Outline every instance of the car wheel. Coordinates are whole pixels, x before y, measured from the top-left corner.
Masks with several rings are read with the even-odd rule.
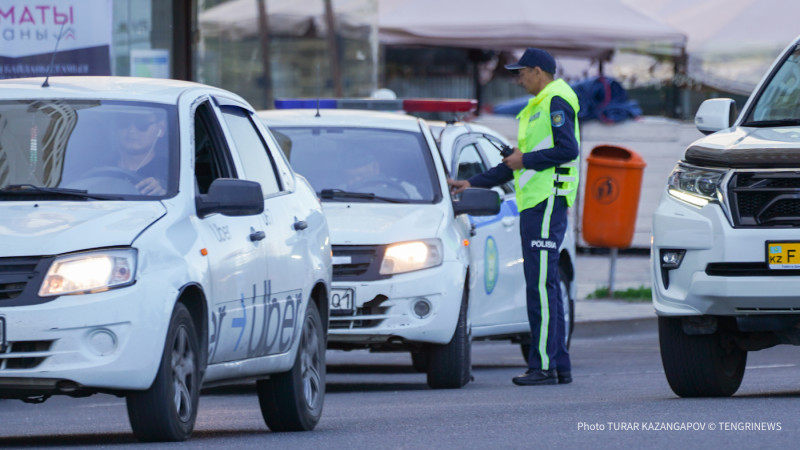
[[[452,388],[461,388],[469,382],[471,375],[471,331],[467,317],[467,292],[465,287],[462,296],[462,301],[457,324],[453,337],[448,344],[440,345],[433,344],[429,346],[427,371],[427,384],[433,389]]]
[[[733,395],[739,389],[745,370],[747,353],[734,345],[725,345],[722,338],[724,330],[718,329],[714,334],[700,335],[688,335],[684,332],[681,318],[659,317],[659,338],[662,362],[667,380],[674,393],[682,397],[724,397]]]
[[[326,337],[318,309],[314,302],[310,301],[306,310],[301,333],[299,346],[294,365],[290,371],[272,375],[269,379],[257,381],[257,391],[261,412],[267,426],[273,431],[310,431],[315,427],[321,417],[325,394],[326,364],[325,359]]]
[[[421,349],[412,350],[410,353],[413,367],[415,371],[422,373],[426,373],[428,368],[428,357],[429,353],[427,348],[419,348]]]
[[[574,328],[575,314],[574,310],[575,302],[569,295],[570,291],[570,284],[567,280],[566,275],[563,268],[559,268],[560,278],[560,286],[564,311],[565,329],[565,340],[566,348],[569,349],[571,344],[571,339]],[[520,344],[520,349],[523,357],[527,365],[529,359],[531,341],[529,333],[527,339],[523,339]]]
[[[192,319],[184,304],[177,303],[173,311],[157,375],[151,387],[145,391],[128,393],[126,400],[129,419],[134,434],[140,441],[183,441],[189,438],[193,430],[196,418],[200,386],[200,377],[199,344]]]

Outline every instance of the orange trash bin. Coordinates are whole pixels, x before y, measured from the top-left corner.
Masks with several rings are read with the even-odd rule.
[[[640,155],[627,148],[611,145],[595,146],[586,159],[587,166],[582,224],[583,241],[593,246],[609,248],[628,248],[632,242],[644,170],[646,164]]]

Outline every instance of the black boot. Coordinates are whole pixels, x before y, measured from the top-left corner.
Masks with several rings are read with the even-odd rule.
[[[523,374],[512,378],[512,382],[517,385],[521,386],[544,385],[554,385],[558,383],[558,378],[555,369],[548,370],[534,369],[530,369]]]

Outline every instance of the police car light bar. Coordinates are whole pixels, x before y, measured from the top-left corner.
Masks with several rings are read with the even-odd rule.
[[[275,109],[361,109],[383,111],[430,112],[469,112],[477,109],[477,101],[473,99],[347,99],[327,99],[275,99]]]

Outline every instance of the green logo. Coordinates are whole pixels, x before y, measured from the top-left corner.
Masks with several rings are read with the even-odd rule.
[[[486,293],[491,294],[497,283],[499,272],[498,251],[496,243],[493,237],[489,236],[486,241],[484,255],[484,284]]]

